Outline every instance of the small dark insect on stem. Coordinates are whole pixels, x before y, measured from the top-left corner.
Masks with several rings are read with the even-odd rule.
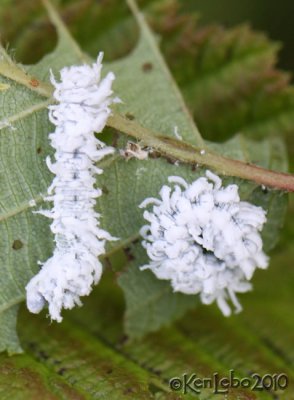
[[[146,145],[166,156],[172,159],[178,160],[185,163],[203,165],[213,169],[223,175],[233,176],[253,181],[257,183],[265,186],[290,192],[294,192],[294,175],[274,171],[260,167],[256,165],[225,157],[218,154],[207,148],[203,149],[184,142],[179,140],[163,136],[158,133],[152,132],[148,129],[140,125],[135,121],[130,120],[118,114],[114,114],[108,120],[107,125],[114,128],[120,132],[137,139]]]

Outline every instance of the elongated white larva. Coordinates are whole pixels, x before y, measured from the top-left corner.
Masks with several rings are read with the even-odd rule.
[[[207,170],[206,175],[189,184],[181,177],[169,177],[169,181],[174,187],[162,186],[160,193],[161,199],[153,198],[146,198],[139,207],[143,208],[153,206],[151,211],[144,210],[144,217],[149,223],[141,228],[141,234],[144,240],[142,244],[146,249],[150,260],[149,264],[145,265],[140,269],[149,269],[160,279],[170,280],[173,290],[187,294],[199,294],[202,302],[208,305],[215,300],[225,316],[232,314],[227,301],[231,300],[237,312],[241,310],[241,306],[237,300],[236,293],[245,292],[251,289],[250,281],[256,268],[266,268],[268,264],[268,258],[262,250],[262,241],[260,233],[266,220],[265,212],[262,208],[240,200],[237,185],[222,186],[222,180],[216,175]]]
[[[47,303],[51,319],[61,321],[61,308],[70,309],[81,304],[80,297],[90,294],[93,285],[99,282],[102,271],[102,266],[98,258],[105,252],[105,240],[116,240],[111,235],[99,227],[99,214],[93,210],[97,199],[102,193],[100,189],[95,187],[95,174],[100,174],[104,171],[94,165],[105,156],[114,152],[114,148],[107,146],[95,137],[94,131],[98,133],[102,131],[111,112],[109,105],[117,100],[112,98],[111,86],[115,76],[111,72],[101,81],[101,74],[103,53],[100,53],[96,62],[91,66],[87,65],[66,67],[61,70],[61,83],[57,82],[51,72],[51,81],[55,88],[54,97],[60,103],[49,106],[49,119],[56,127],[55,131],[49,135],[52,147],[56,150],[54,163],[47,157],[47,167],[56,175],[48,191],[49,196],[44,199],[54,202],[51,210],[37,212],[53,219],[51,229],[55,236],[56,247],[53,256],[45,262],[37,275],[33,277],[26,287],[27,295],[27,308],[34,313],[38,313]]]

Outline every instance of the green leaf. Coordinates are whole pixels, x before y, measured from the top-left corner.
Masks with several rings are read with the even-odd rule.
[[[48,220],[31,212],[30,202],[34,199],[38,207],[43,206],[40,193],[45,193],[52,176],[47,170],[44,159],[47,154],[52,154],[47,136],[52,129],[45,110],[51,90],[48,84],[49,68],[56,72],[64,65],[76,64],[87,61],[88,57],[77,46],[52,10],[51,19],[55,20],[59,36],[59,43],[55,51],[44,58],[36,65],[25,67],[18,66],[3,52],[4,58],[0,64],[2,84],[9,85],[9,89],[1,92],[2,129],[1,154],[2,169],[6,171],[1,182],[1,220],[2,238],[0,282],[1,287],[0,310],[7,312],[24,298],[24,286],[37,269],[37,260],[47,260],[52,251],[53,243]],[[187,110],[180,93],[163,61],[154,37],[145,24],[141,20],[141,36],[137,46],[129,56],[108,65],[107,69],[115,71],[117,78],[114,89],[124,102],[118,109],[122,113],[140,122],[143,126],[174,138],[175,125],[185,141],[201,145],[202,139]],[[142,214],[137,205],[146,197],[155,196],[169,175],[181,175],[191,182],[205,171],[199,167],[196,172],[191,166],[174,164],[166,158],[150,159],[144,161],[132,160],[127,162],[118,155],[101,162],[106,172],[97,179],[97,184],[106,190],[96,206],[103,216],[101,225],[113,234],[120,237],[120,241],[109,245],[108,253],[112,254],[131,243],[138,237],[138,232],[143,223]],[[196,303],[193,296],[172,295],[167,282],[159,282],[148,272],[139,272],[138,267],[144,263],[140,242],[134,245],[134,253],[138,255],[130,268],[120,276],[119,281],[125,292],[127,305],[126,328],[129,336],[136,337],[170,322]],[[274,165],[276,169],[285,170],[285,155],[283,147],[279,145],[279,150],[273,151],[277,143],[271,140],[265,141],[258,147],[241,136],[223,145],[208,145],[221,153],[267,167]],[[275,242],[277,235],[273,228],[281,224],[284,207],[280,201],[278,192],[271,192],[271,200],[267,193],[257,191],[257,184],[237,180],[243,197],[269,206],[270,241]],[[14,336],[12,314],[7,320],[6,336],[0,336],[1,348],[9,348],[11,352],[20,350],[13,340],[7,344],[7,332]],[[140,287],[144,288],[147,301],[143,302]],[[119,144],[124,145],[126,140],[121,140]]]
[[[183,315],[187,310],[193,308],[198,303],[198,299],[194,296],[189,296],[179,293],[173,293],[169,282],[162,281],[157,279],[152,272],[148,271],[143,272],[139,270],[138,266],[148,262],[148,258],[143,248],[138,246],[133,250],[131,245],[130,249],[135,260],[128,267],[127,271],[121,274],[118,279],[119,284],[125,293],[126,308],[125,321],[125,330],[129,337],[133,339],[144,336],[147,332],[154,331],[176,319]]]
[[[193,373],[202,378],[210,377],[217,371],[222,378],[233,368],[237,377],[248,377],[253,371],[262,374],[285,373],[291,382],[286,390],[257,392],[249,389],[231,389],[229,399],[293,400],[293,394],[293,283],[293,210],[288,215],[280,244],[272,255],[269,271],[258,271],[254,277],[254,291],[241,297],[245,311],[229,319],[223,318],[215,306],[208,307],[200,305],[175,324],[132,342],[124,335],[124,295],[114,281],[114,274],[107,268],[101,282],[86,300],[83,308],[66,312],[64,324],[50,324],[43,314],[37,317],[29,314],[22,306],[18,328],[25,355],[9,357],[0,354],[0,398],[17,400],[52,399],[172,399],[216,398],[211,389],[203,389],[200,395],[186,394],[171,391],[167,382],[173,377]],[[27,86],[4,78],[2,84],[12,86],[13,94],[7,89],[2,93],[1,111],[18,130],[14,131],[4,126],[1,130],[1,170],[8,169],[1,176],[5,190],[1,189],[1,213],[0,326],[0,350],[8,349],[10,353],[19,351],[15,330],[17,304],[23,297],[24,284],[37,269],[36,260],[46,258],[52,253],[53,240],[48,227],[49,221],[39,216],[32,216],[28,201],[34,197],[38,207],[43,206],[39,193],[44,192],[52,178],[45,167],[44,157],[52,152],[47,143],[47,134],[52,128],[47,121],[44,98]],[[167,282],[156,280],[150,272],[139,272],[137,266],[144,261],[144,254],[138,243],[129,244],[138,237],[138,227],[143,221],[137,205],[145,196],[156,195],[167,174],[182,174],[189,180],[195,179],[202,171],[192,171],[192,167],[171,165],[165,158],[140,162],[108,159],[104,166],[104,195],[97,207],[108,207],[109,213],[103,219],[104,226],[121,234],[123,241],[109,248],[109,253],[120,257],[119,248],[124,247],[129,258],[136,257],[117,278],[124,290],[128,308],[125,322],[130,333],[139,336],[144,328],[152,330],[189,307],[194,301],[192,296],[183,296],[183,302],[170,293]],[[286,170],[283,143],[273,138],[257,144],[241,135],[221,146],[209,145],[223,154],[279,170]],[[281,225],[286,199],[282,193],[261,188],[252,183],[234,179],[241,187],[242,197],[268,208],[269,221],[263,233],[267,250],[277,241],[277,227]],[[39,66],[28,69],[32,75],[46,80],[49,65],[56,71],[65,63],[77,63],[81,59],[64,40],[59,52],[50,56]],[[130,84],[137,75],[130,70],[121,70],[122,79],[127,74],[124,91],[125,111],[144,119],[143,111],[137,99],[148,96],[150,81],[129,105],[126,99],[131,95]],[[202,131],[215,139],[231,132],[230,123],[219,124],[209,112],[200,117]],[[108,33],[112,32],[117,48],[109,46],[110,52],[122,51],[121,43],[127,43],[121,32],[128,33],[127,24],[123,18],[121,25],[115,24],[106,34],[95,48],[96,38],[90,44],[94,54],[102,42],[109,44]],[[161,31],[167,28],[162,44],[169,43],[170,48],[182,36],[184,27],[189,25],[186,20],[177,32],[167,30],[176,23],[174,14],[170,24],[160,24]],[[182,47],[170,60],[183,61],[182,68],[178,68],[177,79],[190,68],[196,74],[191,57],[185,59]],[[263,134],[276,129],[280,134],[286,130],[275,113],[273,118],[260,125]],[[221,110],[229,121],[238,119],[229,100],[224,102]],[[161,126],[165,134],[173,135],[172,121],[166,121]],[[73,19],[91,2],[77,2]],[[155,129],[161,121],[152,121],[152,114],[143,123]],[[13,8],[20,21],[35,13],[19,13]],[[248,82],[242,58],[237,66]],[[214,104],[216,91],[212,89],[207,107]],[[190,32],[197,32],[201,45],[202,31],[194,25]],[[171,8],[167,8],[160,21],[170,18]],[[218,52],[221,46],[210,46],[208,53]],[[230,55],[229,50],[222,59],[225,65]],[[100,2],[98,9],[103,4],[111,10],[110,2]],[[230,89],[237,87],[237,81],[232,79]],[[36,24],[35,29],[43,31],[44,25]],[[213,127],[210,132],[203,128],[204,124]],[[33,10],[36,2],[20,2],[29,4]],[[266,95],[264,109],[270,106]],[[121,179],[122,184],[118,186],[116,175]],[[41,47],[46,46],[46,40],[41,40]],[[191,107],[193,99],[186,97]],[[285,128],[290,121],[286,115]],[[118,194],[120,200],[118,208],[116,199]],[[222,31],[228,36],[233,31]],[[233,98],[235,103],[241,94]],[[261,88],[266,84],[261,79]],[[102,27],[105,19],[100,18]],[[250,45],[254,45],[255,35]],[[226,183],[233,179],[225,178]]]
[[[18,311],[18,305],[6,305],[7,310],[1,310],[0,319],[0,339],[1,337],[0,346],[0,352],[7,350],[8,354],[11,355],[17,353],[21,353],[22,351],[16,331],[16,327]]]
[[[118,93],[122,93],[124,102],[119,108],[120,112],[139,120],[143,125],[172,137],[173,127],[177,125],[184,140],[193,142],[194,137],[186,123],[182,119],[185,114],[181,110],[181,103],[173,95],[173,87],[165,77],[165,67],[159,68],[161,61],[158,55],[155,43],[147,29],[143,26],[141,41],[134,52],[123,60],[111,64],[111,68],[119,78],[116,84]],[[145,161],[131,160],[126,163],[116,156],[110,161],[105,161],[105,172],[98,180],[100,186],[106,189],[106,193],[98,200],[98,208],[103,216],[102,225],[123,241],[112,243],[112,251],[121,246],[125,246],[139,236],[138,232],[144,221],[138,205],[147,197],[157,196],[160,189],[170,175],[181,175],[191,182],[204,173],[203,169],[194,170],[187,166],[170,164],[165,159],[150,159]],[[126,331],[129,336],[134,338],[171,321],[182,314],[196,303],[193,296],[177,296],[173,301],[175,305],[171,307],[171,293],[168,282],[156,283],[156,279],[148,272],[139,272],[137,268],[145,263],[139,243],[135,245],[140,255],[136,255],[133,263],[120,277],[119,282],[126,294]],[[255,163],[266,168],[274,166],[279,170],[286,170],[285,156],[286,152],[279,139],[265,140],[258,148],[255,143],[240,136],[222,145],[211,146],[220,153],[233,158]],[[278,229],[273,229],[282,224],[285,207],[285,199],[276,192],[271,192],[272,204],[264,191],[259,197],[259,204],[270,210],[268,222],[264,230],[265,237],[272,242],[267,248],[272,248],[277,236]],[[258,192],[255,193],[257,186],[237,179],[244,200],[257,201]],[[143,67],[142,61],[153,67],[147,71]],[[136,84],[131,88],[130,83],[136,76]],[[275,207],[276,203],[280,204],[280,208]],[[159,113],[167,118],[160,118]]]
[[[2,353],[0,357],[0,397],[27,400],[34,398],[55,399],[104,399],[109,398],[164,399],[168,400],[202,398],[215,398],[211,389],[203,389],[200,395],[182,395],[182,391],[172,392],[167,384],[172,377],[195,373],[201,378],[209,378],[216,372],[221,377],[228,376],[230,369],[234,369],[234,375],[241,378],[248,377],[253,373],[264,374],[285,373],[289,379],[289,385],[285,390],[271,391],[253,391],[249,389],[232,389],[229,395],[230,399],[272,400],[274,395],[283,400],[293,400],[293,344],[292,291],[294,280],[292,264],[293,255],[292,244],[293,236],[292,209],[279,247],[275,251],[266,280],[262,270],[254,278],[254,292],[244,296],[244,312],[231,318],[223,318],[216,307],[200,306],[173,325],[134,342],[128,341],[123,332],[123,297],[119,288],[113,284],[113,274],[107,270],[100,283],[85,301],[84,307],[67,312],[63,324],[50,324],[43,314],[37,317],[30,314],[22,306],[19,323],[21,343],[27,355],[8,357]]]

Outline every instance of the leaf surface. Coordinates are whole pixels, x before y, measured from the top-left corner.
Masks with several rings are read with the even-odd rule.
[[[2,231],[0,283],[1,287],[0,310],[4,310],[0,316],[7,325],[0,338],[1,348],[14,352],[20,351],[15,338],[15,305],[24,299],[24,288],[29,279],[37,270],[37,260],[47,260],[52,251],[53,243],[48,220],[31,212],[30,201],[35,200],[38,207],[42,206],[40,193],[45,193],[52,176],[47,170],[44,159],[47,154],[52,154],[48,141],[48,133],[53,129],[48,120],[44,92],[50,94],[49,79],[49,66],[56,73],[62,66],[89,61],[88,57],[81,51],[57,18],[59,43],[54,52],[42,59],[37,65],[22,67],[7,59],[2,60],[2,73],[1,82],[6,88],[1,94],[1,189],[1,222],[0,227]],[[139,242],[132,244],[138,237],[138,232],[143,222],[142,213],[138,206],[144,198],[157,195],[160,188],[166,182],[169,175],[181,175],[190,182],[205,172],[199,167],[195,172],[190,166],[175,164],[164,158],[151,159],[140,161],[133,159],[127,162],[119,154],[102,162],[105,173],[97,179],[97,184],[103,188],[105,193],[98,201],[97,208],[103,216],[101,222],[104,228],[121,240],[109,245],[108,252],[112,254],[130,245],[135,257],[129,268],[120,274],[119,282],[125,293],[127,306],[126,317],[126,332],[134,338],[167,324],[197,303],[193,296],[172,295],[168,282],[157,281],[149,272],[139,272],[138,267],[144,263],[144,256]],[[156,39],[141,19],[140,38],[136,47],[127,57],[107,65],[106,69],[113,70],[117,76],[115,90],[124,102],[117,108],[119,112],[137,120],[144,126],[174,138],[175,126],[185,141],[201,145],[201,137],[189,115],[180,93],[167,68],[158,49]],[[280,170],[286,170],[285,151],[280,139],[265,139],[259,146],[241,135],[222,145],[207,144],[224,155]],[[285,207],[285,198],[278,192],[261,190],[254,184],[239,180],[235,180],[239,184],[242,197],[268,208],[268,223],[264,232],[267,249],[271,248],[277,239],[278,232],[276,228],[281,225]],[[11,78],[11,68],[17,68],[20,77],[17,82]],[[32,78],[45,82],[45,86],[36,86]],[[125,145],[126,141],[121,139],[119,145]],[[140,291],[141,286],[144,291],[145,299]],[[195,94],[195,101],[201,99]],[[203,82],[200,76],[199,85]],[[240,74],[243,68],[240,64]]]

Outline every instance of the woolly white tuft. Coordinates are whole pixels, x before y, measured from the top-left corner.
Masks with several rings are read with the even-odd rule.
[[[95,137],[94,132],[101,132],[105,126],[107,119],[111,112],[109,106],[117,100],[111,97],[112,93],[111,86],[115,77],[113,73],[108,73],[104,79],[100,79],[103,54],[100,53],[96,62],[91,66],[86,65],[66,67],[61,70],[61,82],[57,83],[51,71],[51,81],[55,88],[54,95],[59,104],[49,106],[49,119],[56,127],[55,132],[49,135],[52,146],[56,150],[55,155],[56,162],[52,164],[48,156],[46,160],[48,168],[56,175],[48,191],[49,196],[44,199],[54,202],[53,210],[38,212],[52,219],[51,229],[55,236],[56,247],[53,256],[44,263],[39,273],[33,277],[26,287],[27,295],[27,308],[34,313],[38,313],[48,303],[51,319],[61,322],[62,318],[60,314],[62,308],[69,309],[81,304],[80,297],[90,294],[93,285],[99,282],[102,271],[102,266],[98,257],[105,252],[105,240],[115,240],[110,234],[99,228],[99,214],[94,211],[95,199],[101,195],[101,189],[94,189],[95,181],[94,175],[104,172],[95,166],[104,156],[113,153],[114,149],[106,145]]]
[[[146,250],[151,262],[140,269],[151,269],[158,279],[170,280],[174,291],[190,294],[200,294],[201,301],[206,304],[210,304],[215,300],[225,316],[229,316],[232,312],[226,300],[231,299],[237,313],[242,309],[236,297],[236,293],[251,290],[250,280],[256,268],[266,268],[268,264],[268,258],[262,250],[262,241],[260,233],[266,220],[265,212],[262,208],[240,200],[237,185],[222,186],[222,180],[216,175],[207,170],[206,175],[189,184],[181,177],[169,177],[169,182],[175,184],[174,188],[163,186],[160,192],[161,199],[147,198],[139,207],[144,208],[152,203],[153,207],[151,212],[144,210],[144,218],[150,223],[141,228],[140,233],[144,239],[142,243]]]

